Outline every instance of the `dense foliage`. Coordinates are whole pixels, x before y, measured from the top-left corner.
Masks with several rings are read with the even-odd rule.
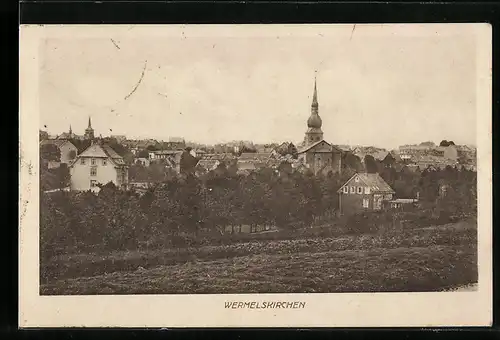
[[[337,224],[340,220],[335,214],[338,204],[337,190],[350,174],[319,177],[290,171],[288,167],[281,167],[281,171],[265,168],[246,176],[240,176],[222,167],[199,178],[195,176],[159,176],[157,182],[142,195],[135,192],[118,190],[111,183],[103,187],[97,195],[90,192],[59,192],[41,195],[41,243],[44,256],[52,256],[63,244],[66,249],[58,250],[69,251],[69,247],[76,251],[92,248],[103,249],[135,249],[139,247],[157,245],[179,247],[196,243],[202,237],[218,238],[226,231],[235,231],[246,225],[255,231],[258,226],[275,226],[283,232],[293,233],[319,223]],[[476,209],[476,172],[451,168],[440,171],[411,172],[404,169],[400,172],[388,168],[380,174],[393,186],[400,197],[410,197],[416,192],[420,193],[422,214],[474,214]],[[355,216],[345,222],[350,231],[358,233],[375,231],[368,224],[386,223],[389,214],[379,213],[377,219],[373,215]]]
[[[43,191],[63,188],[69,186],[70,178],[70,174],[67,165],[63,163],[53,168],[49,168],[49,163],[53,162],[57,163],[60,162],[61,156],[59,148],[52,144],[45,144],[40,147],[39,159],[40,171],[40,189]]]

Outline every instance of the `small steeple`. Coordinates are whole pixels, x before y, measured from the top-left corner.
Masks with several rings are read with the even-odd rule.
[[[72,128],[70,123],[69,130],[69,134],[72,135]]]
[[[91,125],[91,118],[89,115],[88,124],[88,128],[91,129],[92,128]]]

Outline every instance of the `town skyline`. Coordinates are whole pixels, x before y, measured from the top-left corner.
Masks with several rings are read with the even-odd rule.
[[[444,139],[452,140],[457,144],[476,144],[475,52],[474,37],[461,28],[441,28],[434,33],[435,28],[398,26],[398,32],[411,30],[416,36],[394,35],[394,29],[387,27],[365,29],[361,24],[351,38],[349,26],[321,28],[309,36],[282,35],[257,37],[234,36],[228,37],[183,35],[138,40],[131,38],[102,39],[48,40],[43,44],[40,74],[40,128],[66,133],[71,125],[75,133],[82,133],[89,115],[93,117],[93,126],[97,135],[124,135],[132,139],[167,139],[175,135],[200,144],[225,143],[236,140],[250,140],[256,143],[298,142],[303,138],[310,109],[315,74],[317,70],[319,113],[323,121],[324,140],[337,145],[371,145],[388,148],[430,140],[436,143]]]
[[[111,138],[119,136],[123,136],[128,140],[154,140],[158,142],[167,142],[172,138],[182,138],[186,143],[190,143],[209,146],[212,146],[220,144],[228,144],[242,142],[252,143],[256,145],[279,144],[287,142],[291,142],[298,147],[302,140],[289,140],[261,142],[257,142],[250,140],[244,140],[240,139],[236,140],[223,140],[210,143],[199,142],[195,140],[190,140],[186,139],[181,135],[161,137],[141,136],[131,136],[115,133],[110,131],[106,134],[96,133],[96,138]],[[438,146],[442,140],[451,141],[451,139],[444,138],[440,140],[423,140],[405,143],[396,146],[388,147],[383,145],[371,144],[340,144],[331,143],[334,145],[344,145],[354,147],[372,147],[385,149],[389,150],[396,149],[401,146],[414,145],[431,142]],[[56,138],[69,131],[62,131],[55,133],[42,127],[40,130],[48,133],[49,138]],[[460,143],[453,141],[456,145],[464,145],[476,148],[477,147],[475,143]],[[76,135],[84,136],[84,134],[72,128],[72,132]]]

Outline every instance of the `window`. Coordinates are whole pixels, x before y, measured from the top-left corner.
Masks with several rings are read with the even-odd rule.
[[[370,188],[369,187],[365,187],[365,194],[370,194]]]
[[[343,188],[343,193],[347,194],[348,192],[348,188],[349,187],[345,186]]]
[[[97,176],[97,167],[91,167],[90,174],[92,176]]]
[[[96,187],[97,185],[97,181],[95,180],[91,180],[90,183],[90,187]]]
[[[369,199],[365,198],[364,197],[362,204],[363,204],[363,208],[368,208],[369,206]]]
[[[357,189],[357,193],[360,194],[364,193],[363,192],[363,187],[358,187]]]
[[[105,166],[107,165],[107,160],[105,159],[102,160],[102,165]]]
[[[92,158],[91,161],[91,165],[96,165],[96,159]]]
[[[392,198],[392,194],[387,194],[385,197],[386,200],[391,200]]]
[[[359,182],[359,177],[356,177],[355,180],[355,182]]]
[[[350,188],[350,193],[353,194],[355,193],[355,188],[356,187],[352,186]]]
[[[85,158],[81,158],[81,164],[84,165],[85,165]]]

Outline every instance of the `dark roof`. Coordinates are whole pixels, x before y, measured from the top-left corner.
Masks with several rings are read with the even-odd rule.
[[[108,156],[114,159],[123,159],[123,157],[121,156],[113,149],[108,145],[103,145],[101,146]]]

